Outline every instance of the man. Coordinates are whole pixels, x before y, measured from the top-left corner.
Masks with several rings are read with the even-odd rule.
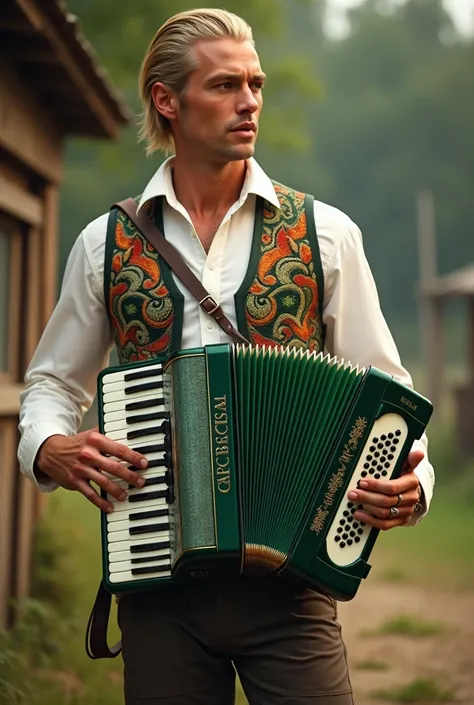
[[[265,80],[247,23],[236,16],[221,10],[197,10],[173,16],[156,34],[144,59],[140,79],[143,118],[141,132],[149,154],[159,149],[176,153],[159,168],[140,198],[139,206],[162,222],[165,234],[236,326],[254,342],[263,340],[318,350],[325,344],[327,351],[361,365],[374,364],[410,384],[381,312],[373,279],[363,251],[360,232],[346,214],[317,201],[308,213],[301,195],[271,181],[253,159]],[[105,512],[113,507],[92,488],[91,480],[120,501],[127,493],[100,471],[106,471],[140,488],[144,480],[126,468],[126,464],[146,468],[146,458],[92,431],[78,433],[84,409],[92,403],[97,375],[106,364],[114,336],[122,362],[152,357],[158,352],[205,345],[229,340],[171,273],[124,214],[103,215],[88,225],[75,243],[67,265],[60,299],[28,370],[20,423],[22,437],[19,452],[21,467],[45,492],[58,486],[78,491]],[[227,705],[234,700],[235,665],[251,705],[349,705],[353,700],[334,602],[308,588],[262,579],[218,579],[161,591],[127,595],[118,602],[125,668],[126,705],[143,703]],[[411,451],[404,476],[393,481],[369,479],[348,496],[364,506],[355,517],[381,530],[416,522],[427,510],[432,493],[433,475],[423,440]],[[294,296],[277,298],[278,272],[274,262],[294,265],[304,276],[291,278]],[[293,297],[310,304],[298,312],[291,310]],[[278,301],[277,319],[268,314],[269,300]],[[313,219],[317,236],[311,237]]]

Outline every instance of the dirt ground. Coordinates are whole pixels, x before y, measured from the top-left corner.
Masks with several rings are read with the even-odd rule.
[[[339,604],[339,615],[347,648],[356,705],[387,705],[387,701],[374,697],[373,692],[379,690],[388,690],[405,685],[419,678],[434,679],[443,690],[453,690],[453,698],[447,701],[449,705],[474,705],[474,593],[447,593],[409,585],[368,581],[361,588],[353,602]],[[382,623],[407,614],[413,619],[443,623],[444,629],[436,635],[412,637],[397,635],[366,634],[380,628]],[[387,669],[379,670],[368,667],[374,661],[387,665]],[[422,702],[427,705],[439,701],[431,699]]]

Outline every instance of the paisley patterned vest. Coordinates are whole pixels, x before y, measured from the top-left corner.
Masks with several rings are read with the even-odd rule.
[[[247,273],[234,298],[239,332],[254,344],[293,346],[319,352],[324,346],[324,333],[322,320],[323,276],[314,220],[313,198],[273,182],[281,208],[277,209],[264,199],[257,197],[253,242]],[[109,216],[105,254],[104,287],[105,300],[121,364],[148,359],[180,349],[183,319],[183,298],[166,263],[123,212],[113,208]],[[163,233],[162,197],[145,204],[145,209]]]

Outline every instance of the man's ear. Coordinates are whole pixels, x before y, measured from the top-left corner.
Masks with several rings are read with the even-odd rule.
[[[162,115],[169,120],[174,120],[177,116],[178,98],[164,83],[158,82],[152,86],[152,98],[157,111]]]

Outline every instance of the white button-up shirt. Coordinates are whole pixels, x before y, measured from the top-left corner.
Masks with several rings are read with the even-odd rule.
[[[38,483],[34,473],[34,461],[41,444],[53,434],[71,435],[78,432],[84,413],[91,405],[95,395],[97,374],[107,365],[113,342],[113,335],[106,311],[103,288],[105,243],[108,214],[104,214],[89,224],[78,237],[68,259],[59,300],[28,368],[20,415],[21,440],[18,453],[21,470],[45,491],[54,489],[56,484],[43,479]],[[349,217],[334,207],[315,200],[314,213],[324,278],[323,321],[326,327],[326,352],[361,366],[375,365],[410,386],[410,374],[402,367],[396,347],[380,308],[376,287],[363,248],[361,232]],[[272,182],[255,160],[250,159],[240,198],[229,210],[215,235],[208,253],[203,249],[188,213],[175,196],[172,179],[172,158],[162,164],[145,189],[139,207],[152,198],[164,195],[163,216],[166,237],[173,244],[213,298],[220,303],[228,318],[236,325],[234,294],[241,285],[248,266],[253,234],[256,197],[260,196],[279,209],[279,203]],[[182,349],[231,341],[214,320],[204,313],[180,281],[174,278],[184,297]],[[416,470],[423,489],[426,509],[429,505],[434,483],[433,470],[426,456]],[[426,450],[426,437],[415,444]]]

